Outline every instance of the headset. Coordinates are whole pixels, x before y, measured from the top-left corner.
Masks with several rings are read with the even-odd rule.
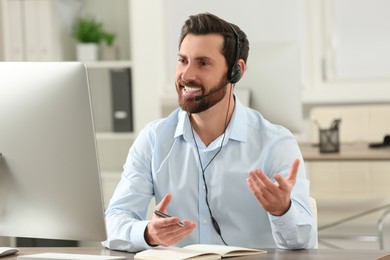
[[[228,77],[228,81],[233,84],[237,83],[240,80],[242,73],[241,67],[238,64],[238,62],[240,54],[240,37],[236,30],[234,28],[230,23],[227,23],[235,35],[236,39],[235,58],[234,63],[231,65],[230,65],[227,73]]]

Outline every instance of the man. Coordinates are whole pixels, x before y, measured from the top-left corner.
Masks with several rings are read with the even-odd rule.
[[[166,118],[148,124],[140,133],[129,152],[121,179],[106,212],[108,239],[102,243],[108,248],[135,252],[158,245],[179,246],[196,243],[219,244],[257,248],[277,247],[290,249],[309,248],[316,244],[317,230],[309,202],[309,183],[305,176],[300,150],[292,134],[283,127],[272,124],[263,118],[260,113],[243,106],[233,92],[235,85],[244,74],[249,48],[249,43],[245,34],[240,28],[208,13],[191,16],[183,26],[180,39],[175,82],[180,107]],[[157,204],[155,209],[173,216],[164,218],[155,214],[151,220],[145,220],[148,203],[154,196]]]

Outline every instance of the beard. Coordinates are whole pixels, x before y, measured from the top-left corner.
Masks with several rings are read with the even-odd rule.
[[[189,113],[194,114],[202,112],[212,107],[221,101],[225,96],[227,92],[227,88],[224,88],[214,93],[209,96],[205,97],[200,100],[196,101],[194,97],[187,98],[182,95],[182,90],[183,86],[195,87],[199,87],[204,90],[203,85],[202,85],[194,81],[190,81],[186,82],[182,81],[178,81],[176,84],[176,89],[178,94],[178,98],[179,106],[185,111]],[[223,77],[214,88],[210,89],[208,93],[204,93],[203,95],[206,95],[228,84]]]

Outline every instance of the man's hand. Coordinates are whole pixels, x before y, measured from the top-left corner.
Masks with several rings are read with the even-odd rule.
[[[175,244],[188,236],[194,230],[196,226],[194,222],[188,221],[181,221],[184,223],[184,227],[177,225],[180,220],[178,217],[162,218],[154,215],[151,220],[146,229],[144,234],[146,242],[150,245],[158,245],[171,246]],[[172,195],[168,193],[161,201],[156,207],[155,209],[167,214],[167,207],[170,202],[172,198]]]
[[[249,172],[249,176],[247,180],[247,184],[254,195],[265,210],[271,214],[276,216],[280,216],[284,214],[289,210],[291,202],[290,197],[291,191],[296,182],[297,175],[300,162],[298,159],[295,159],[290,169],[289,175],[285,179],[279,174],[275,174],[274,178],[278,182],[275,183],[269,178],[266,175],[262,170],[258,169],[253,170]]]

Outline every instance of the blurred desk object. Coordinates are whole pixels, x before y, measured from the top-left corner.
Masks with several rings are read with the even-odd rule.
[[[362,250],[360,249],[354,250],[320,249],[304,250],[291,250],[269,249],[264,249],[267,250],[267,254],[250,256],[237,257],[241,260],[253,260],[257,259],[262,260],[275,260],[298,259],[302,260],[321,259],[343,260],[348,259],[361,260],[372,259],[376,259],[390,253],[390,251],[380,250]],[[32,248],[26,248],[20,247],[20,252],[15,255],[7,256],[0,259],[9,260],[16,260],[17,256],[34,254],[50,252],[55,253],[81,254],[96,255],[123,256],[128,260],[134,260],[134,254],[130,253],[110,250],[102,248],[82,248],[78,247],[70,248],[71,247],[63,248],[42,248],[38,247]],[[232,259],[236,259],[234,256]]]
[[[378,148],[370,148],[369,143],[361,142],[357,142],[355,143],[341,143],[339,152],[333,153],[320,153],[318,145],[307,143],[303,143],[299,144],[303,157],[305,162],[324,162],[347,161],[390,161],[390,146]],[[350,239],[364,241],[368,241],[377,240],[379,243],[379,248],[384,249],[383,232],[384,220],[390,213],[390,203],[376,207],[363,209],[358,213],[352,215],[335,221],[330,223],[318,226],[318,231],[330,228],[367,215],[379,211],[384,210],[383,214],[379,217],[377,224],[378,235],[351,235],[342,237],[338,236],[321,236],[319,231],[319,242],[332,246],[321,239],[328,238],[335,238]],[[390,175],[390,168],[389,173]]]

